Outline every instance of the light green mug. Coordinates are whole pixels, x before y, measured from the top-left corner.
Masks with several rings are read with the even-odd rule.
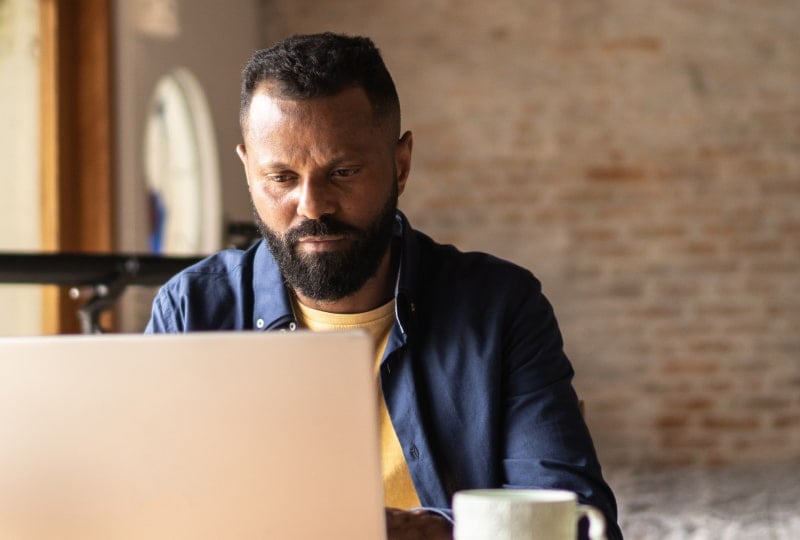
[[[483,489],[456,492],[453,498],[454,528],[454,540],[576,540],[578,521],[585,516],[589,519],[589,539],[594,540],[606,540],[604,515],[595,507],[578,504],[577,495],[572,491],[543,489]]]

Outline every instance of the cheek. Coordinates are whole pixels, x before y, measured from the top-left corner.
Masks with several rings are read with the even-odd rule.
[[[265,188],[264,184],[257,182],[253,182],[249,187],[251,198],[255,208],[264,223],[274,230],[281,231],[287,229],[292,220],[296,210],[295,205],[292,201],[291,193],[275,193]]]

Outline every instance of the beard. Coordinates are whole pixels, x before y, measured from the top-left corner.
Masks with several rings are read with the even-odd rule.
[[[257,227],[265,239],[287,284],[307,297],[317,301],[336,301],[355,293],[375,274],[390,244],[392,238],[398,201],[398,187],[394,186],[378,216],[363,230],[328,216],[323,216],[316,220],[307,220],[281,235],[269,229],[254,208],[254,214]],[[317,253],[299,253],[296,248],[300,237],[339,235],[350,241],[349,247],[337,251]]]

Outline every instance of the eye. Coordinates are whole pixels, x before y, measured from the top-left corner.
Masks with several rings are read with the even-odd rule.
[[[291,181],[295,176],[288,174],[274,173],[276,174],[270,174],[266,175],[266,179],[272,182],[279,183],[285,183]]]
[[[341,168],[333,171],[332,174],[333,177],[344,178],[350,177],[358,173],[360,169],[358,168]]]

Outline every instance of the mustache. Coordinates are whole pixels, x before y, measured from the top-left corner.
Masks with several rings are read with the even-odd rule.
[[[288,230],[284,235],[284,243],[293,247],[298,242],[300,238],[312,236],[326,236],[330,235],[353,236],[357,236],[361,231],[353,226],[338,220],[329,216],[323,216],[316,220],[307,220],[293,228]]]

